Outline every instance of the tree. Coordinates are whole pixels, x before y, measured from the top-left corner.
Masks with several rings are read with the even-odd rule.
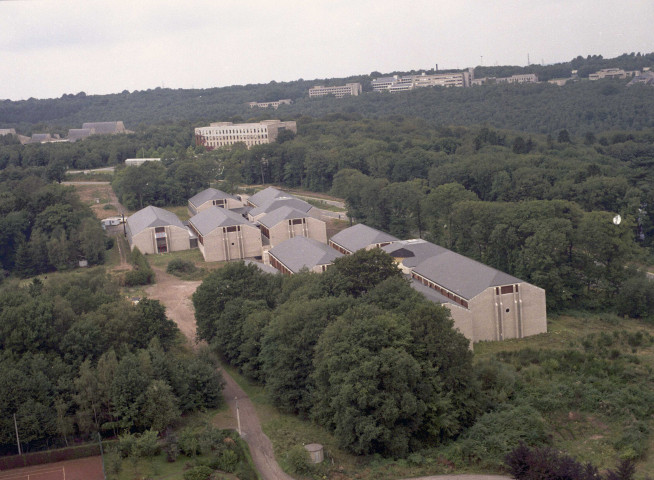
[[[171,387],[165,382],[161,380],[153,380],[147,388],[144,395],[143,404],[139,421],[141,425],[156,432],[161,432],[174,421],[179,417],[180,413],[178,406],[178,400],[173,393]]]
[[[332,268],[325,272],[324,277],[328,278],[332,275],[338,275],[344,283],[346,293],[355,297],[360,296],[388,278],[401,276],[401,272],[394,261],[393,258],[382,250],[377,248],[367,250],[360,250],[351,255],[346,255],[335,260]]]

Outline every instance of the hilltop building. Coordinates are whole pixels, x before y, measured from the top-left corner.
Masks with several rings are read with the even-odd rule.
[[[357,96],[362,93],[362,87],[361,83],[348,83],[343,86],[337,86],[327,87],[318,85],[309,89],[309,97],[314,98],[332,95],[338,98],[341,98],[345,96]]]
[[[131,159],[126,159],[124,163],[125,163],[126,166],[139,166],[147,162],[160,162],[162,158],[129,158]]]
[[[450,87],[469,87],[474,77],[474,71],[472,68],[461,72],[442,73],[428,74],[424,72],[419,75],[394,76],[377,78],[371,81],[373,91],[381,92],[385,91],[394,92],[411,90],[416,88],[437,86]]]
[[[279,106],[284,104],[289,105],[293,103],[291,99],[280,99],[280,100],[268,102],[249,102],[248,105],[252,108],[258,107],[259,108],[268,108],[272,107],[276,110]]]
[[[291,121],[283,122],[279,120],[265,120],[258,123],[233,124],[232,122],[215,122],[206,127],[200,127],[195,129],[195,139],[197,145],[203,145],[209,150],[238,143],[243,143],[249,148],[254,145],[267,144],[275,141],[279,133],[284,130],[289,130],[297,134],[297,126],[295,121]]]
[[[87,122],[83,124],[81,129],[69,129],[68,135],[67,137],[68,141],[73,143],[93,135],[108,135],[134,133],[126,129],[122,121],[115,121],[113,122]]]
[[[650,86],[654,85],[654,72],[650,71],[644,71],[639,75],[634,77],[627,85],[628,87],[637,84],[650,85]]]
[[[505,83],[512,84],[534,83],[538,83],[538,78],[536,74],[530,73],[532,74],[521,74],[513,75],[509,77],[485,77],[473,80],[472,85],[501,84]]]

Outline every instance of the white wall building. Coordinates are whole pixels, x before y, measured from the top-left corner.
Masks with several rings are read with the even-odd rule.
[[[287,130],[297,133],[297,126],[295,121],[266,120],[259,123],[234,124],[230,122],[219,122],[211,123],[210,126],[195,128],[195,134],[196,144],[205,146],[209,150],[238,143],[243,143],[249,148],[254,145],[267,144],[275,141],[280,131]]]
[[[335,86],[331,87],[319,86],[315,86],[309,89],[309,97],[313,98],[333,95],[339,98],[346,96],[356,96],[362,93],[362,87],[361,83],[349,83],[344,86]]]

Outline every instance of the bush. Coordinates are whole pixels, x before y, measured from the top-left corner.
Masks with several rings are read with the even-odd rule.
[[[200,453],[200,443],[197,436],[192,427],[186,427],[180,432],[178,441],[179,449],[184,455],[190,456],[194,456]]]
[[[238,465],[239,461],[239,456],[234,450],[224,449],[218,458],[217,464],[219,469],[229,473],[233,473],[236,469]]]
[[[298,445],[290,449],[286,456],[286,462],[289,469],[292,473],[300,475],[307,475],[311,473],[313,469],[313,467],[309,453],[303,446]]]
[[[208,480],[213,472],[212,468],[202,465],[201,466],[197,466],[185,472],[184,472],[183,476],[184,480]]]
[[[169,262],[166,270],[168,274],[179,275],[190,274],[196,272],[197,268],[193,262],[186,260],[175,258]]]
[[[136,286],[141,285],[147,285],[153,283],[154,277],[154,272],[149,269],[147,270],[133,270],[126,272],[123,278],[123,284],[128,287]]]

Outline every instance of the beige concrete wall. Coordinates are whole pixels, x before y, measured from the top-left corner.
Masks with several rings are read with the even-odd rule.
[[[464,335],[470,342],[470,347],[472,347],[473,341],[473,336],[472,313],[470,310],[455,304],[445,303],[441,304],[448,309],[454,322],[454,328]]]
[[[211,200],[198,206],[196,212],[193,212],[193,208],[189,201],[188,206],[189,213],[193,216],[202,211],[210,208],[214,206]],[[226,208],[229,209],[241,208],[244,205],[237,199],[226,198]],[[218,208],[223,208],[222,206]]]
[[[524,337],[546,332],[547,328],[545,297],[545,290],[526,283],[520,283],[518,292],[496,295],[496,289],[492,286],[468,302],[472,313],[473,341],[490,341]]]
[[[166,226],[165,231],[167,239],[168,252],[186,250],[190,249],[190,238],[187,230],[174,226]],[[130,248],[138,247],[141,252],[145,254],[153,254],[157,253],[155,234],[155,228],[147,228],[138,234],[133,236]]]
[[[222,227],[220,227],[210,234],[203,237],[203,244],[198,242],[198,246],[206,262],[244,259],[262,255],[262,245],[260,232],[256,227],[244,225],[241,225],[241,230],[234,232],[224,232]]]
[[[294,225],[289,225],[287,220],[282,221],[269,230],[270,234],[270,245],[273,247],[284,241],[297,236],[302,236],[316,240],[327,245],[326,225],[323,221],[310,217],[305,217],[306,223]]]

